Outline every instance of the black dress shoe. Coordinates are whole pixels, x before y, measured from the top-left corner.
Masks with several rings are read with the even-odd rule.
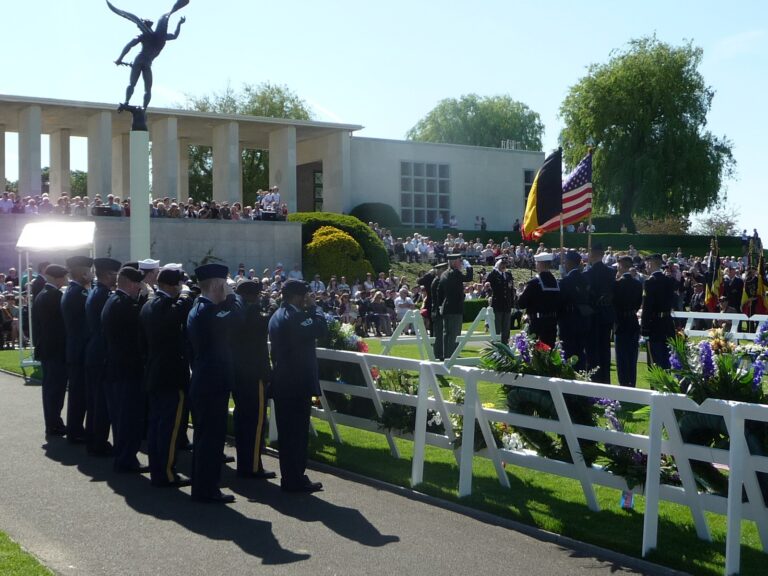
[[[191,496],[191,500],[196,502],[207,503],[227,504],[235,502],[235,495],[220,493],[211,497]]]
[[[98,457],[108,457],[113,456],[113,446],[108,442],[101,445],[88,445],[87,449],[87,453],[91,456]]]
[[[45,433],[46,436],[64,437],[66,434],[66,430],[63,428],[53,428],[55,429],[46,430]]]
[[[83,436],[71,434],[67,433],[67,441],[72,444],[85,444],[87,439]]]
[[[131,467],[127,468],[115,466],[114,471],[117,473],[125,474],[138,473],[147,473],[150,471],[149,466],[145,466]]]
[[[222,462],[225,463],[231,463],[235,462],[235,457],[224,454],[222,456]]]
[[[178,488],[190,486],[192,481],[188,478],[178,477],[173,481],[169,482],[151,482],[151,485],[155,487],[174,487]]]

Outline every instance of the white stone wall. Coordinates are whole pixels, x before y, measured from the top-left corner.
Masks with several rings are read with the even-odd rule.
[[[301,224],[288,222],[215,221],[151,218],[151,256],[164,262],[181,262],[187,270],[192,270],[193,262],[198,262],[211,250],[212,255],[222,259],[234,274],[242,261],[247,268],[254,268],[259,276],[264,268],[272,268],[280,261],[288,271],[297,263],[301,263]],[[129,218],[109,217],[96,217],[96,256],[110,256],[123,262],[129,261],[130,243]],[[0,272],[18,266],[18,254],[14,248],[24,225],[29,222],[42,221],[40,217],[21,215],[0,215]],[[70,253],[56,252],[47,254],[30,254],[30,262],[34,265],[43,260],[63,263]]]
[[[400,161],[442,163],[450,165],[451,213],[457,216],[460,228],[471,229],[476,216],[485,217],[489,230],[510,230],[516,218],[522,220],[524,209],[524,170],[539,170],[545,153],[452,145],[351,137],[351,176],[350,195],[344,207],[345,213],[363,202],[382,202],[390,204],[400,215]]]

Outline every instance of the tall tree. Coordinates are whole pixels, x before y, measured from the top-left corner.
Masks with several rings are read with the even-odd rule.
[[[522,103],[514,100],[509,96],[481,97],[475,94],[468,94],[456,99],[445,99],[441,101],[407,133],[407,139],[419,141],[471,145],[475,146],[498,147],[503,140],[511,140],[517,142],[521,148],[529,150],[541,150],[544,127],[538,114]]]
[[[192,110],[225,114],[251,115],[272,118],[282,118],[302,120],[310,120],[312,116],[311,110],[304,101],[287,87],[268,83],[263,83],[256,86],[245,84],[238,93],[229,86],[221,93],[189,98],[185,107]],[[196,200],[210,200],[212,196],[212,172],[213,158],[211,146],[192,146],[190,150],[190,193]],[[243,178],[244,202],[251,203],[258,188],[265,189],[269,186],[268,150],[243,150]]]
[[[706,130],[707,115],[715,92],[707,86],[699,70],[703,52],[690,43],[677,47],[661,42],[653,36],[630,41],[625,50],[612,53],[608,63],[591,65],[587,75],[571,88],[560,109],[565,126],[560,135],[566,164],[574,167],[584,155],[589,143],[596,145],[593,160],[594,203],[597,210],[617,211],[630,223],[633,215],[655,218],[668,215],[677,216],[704,210],[718,203],[723,181],[733,175],[735,164],[729,141]]]

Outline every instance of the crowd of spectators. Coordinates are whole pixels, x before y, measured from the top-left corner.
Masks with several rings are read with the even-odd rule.
[[[243,221],[248,220],[285,220],[288,214],[287,204],[282,201],[278,187],[275,186],[266,191],[258,190],[254,204],[244,206],[239,202],[199,201],[189,197],[186,202],[173,198],[153,199],[150,205],[150,216],[154,218],[184,218]],[[99,193],[92,197],[63,195],[53,203],[46,192],[38,196],[20,196],[13,192],[4,192],[0,200],[0,214],[18,214],[57,215],[83,217],[90,215],[95,216],[116,216],[131,217],[131,198],[122,199],[110,193],[104,199]]]

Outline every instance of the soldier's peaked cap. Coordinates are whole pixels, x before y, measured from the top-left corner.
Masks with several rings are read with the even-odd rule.
[[[84,256],[72,256],[66,260],[66,264],[69,269],[79,267],[89,268],[93,265],[93,261],[90,257]]]
[[[121,267],[121,263],[117,260],[110,258],[96,258],[93,262],[94,266],[97,271],[118,272]]]
[[[68,272],[66,267],[58,264],[49,264],[46,268],[44,272],[45,276],[50,276],[54,278],[62,278],[66,276]]]
[[[195,273],[198,281],[201,281],[218,278],[225,279],[228,274],[228,267],[221,264],[206,264],[195,269]]]

